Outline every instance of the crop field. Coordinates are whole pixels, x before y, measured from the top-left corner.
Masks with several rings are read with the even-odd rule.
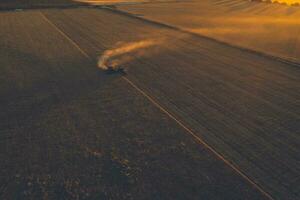
[[[299,38],[300,28],[300,6],[294,7],[268,3],[261,3],[257,1],[241,0],[200,0],[198,1],[181,1],[173,3],[164,3],[154,4],[154,3],[130,5],[117,5],[118,9],[149,19],[181,28],[194,33],[203,35],[237,46],[255,50],[267,54],[300,63],[300,42]]]
[[[300,145],[300,73],[298,65],[232,46],[192,33],[141,18],[135,15],[108,8],[80,8],[29,10],[16,12],[3,10],[0,15],[0,199],[213,199],[299,199]],[[107,73],[101,67],[106,63],[123,67],[126,73]]]

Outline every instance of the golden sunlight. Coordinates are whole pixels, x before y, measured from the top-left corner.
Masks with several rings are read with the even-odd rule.
[[[273,2],[285,3],[289,5],[291,5],[299,3],[300,5],[300,0],[270,0]]]

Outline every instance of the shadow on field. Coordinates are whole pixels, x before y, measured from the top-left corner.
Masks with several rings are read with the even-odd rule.
[[[102,144],[93,139],[87,139],[87,127],[80,131],[75,131],[84,119],[77,118],[71,110],[73,105],[85,104],[88,99],[97,96],[97,92],[114,90],[113,83],[121,77],[119,73],[108,74],[104,71],[98,69],[94,62],[79,59],[76,64],[60,66],[55,65],[49,60],[9,47],[2,47],[1,54],[12,60],[18,60],[18,64],[11,62],[1,69],[2,75],[7,77],[0,78],[2,85],[0,92],[1,99],[0,126],[1,131],[0,138],[0,159],[4,161],[0,165],[0,197],[6,199],[29,199],[46,197],[52,199],[74,199],[80,195],[80,199],[107,199],[107,192],[113,197],[113,193],[125,195],[129,185],[128,171],[126,161],[119,158],[108,148],[101,150],[96,146]],[[83,73],[78,73],[74,68],[81,68]],[[75,121],[75,124],[67,124],[71,121]]]
[[[0,120],[0,126],[11,128],[16,124],[10,124],[16,120],[23,124],[27,124],[29,119],[27,116],[33,116],[37,117],[50,109],[57,104],[64,103],[68,103],[68,101],[74,101],[76,97],[85,96],[94,90],[99,90],[103,87],[110,84],[114,79],[118,79],[123,74],[118,72],[109,72],[98,69],[94,62],[88,62],[84,59],[78,59],[76,66],[55,66],[51,61],[43,59],[32,54],[18,50],[14,48],[2,46],[3,51],[0,51],[3,56],[11,57],[11,60],[18,60],[18,63],[8,63],[11,65],[2,67],[2,73],[0,93],[1,97],[0,101],[1,105]],[[87,68],[90,73],[78,73],[73,67]]]
[[[4,10],[21,9],[25,9],[42,8],[61,7],[71,7],[87,5],[88,4],[73,1],[71,0],[0,0],[0,10]]]

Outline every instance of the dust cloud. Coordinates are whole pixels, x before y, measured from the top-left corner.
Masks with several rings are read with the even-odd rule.
[[[145,40],[141,40],[139,41],[126,43],[122,42],[117,43],[115,47],[111,49],[104,51],[104,53],[99,57],[98,62],[98,67],[101,69],[106,70],[110,68],[114,69],[118,69],[121,65],[125,64],[135,59],[144,55],[153,53],[153,48],[151,51],[151,48],[160,44],[164,41],[160,39],[147,39]]]

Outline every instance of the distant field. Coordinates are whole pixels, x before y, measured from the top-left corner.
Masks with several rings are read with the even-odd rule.
[[[178,2],[177,0],[173,1],[175,0],[76,0],[74,1],[81,2],[93,5],[131,5],[135,4],[152,3],[157,3]],[[180,1],[182,0],[178,0]]]
[[[118,6],[118,9],[149,19],[181,28],[192,32],[210,37],[236,45],[252,49],[286,59],[298,62],[300,62],[300,11],[300,7],[293,7],[276,4],[270,4],[244,0],[196,0],[198,1],[152,4],[122,5]]]

